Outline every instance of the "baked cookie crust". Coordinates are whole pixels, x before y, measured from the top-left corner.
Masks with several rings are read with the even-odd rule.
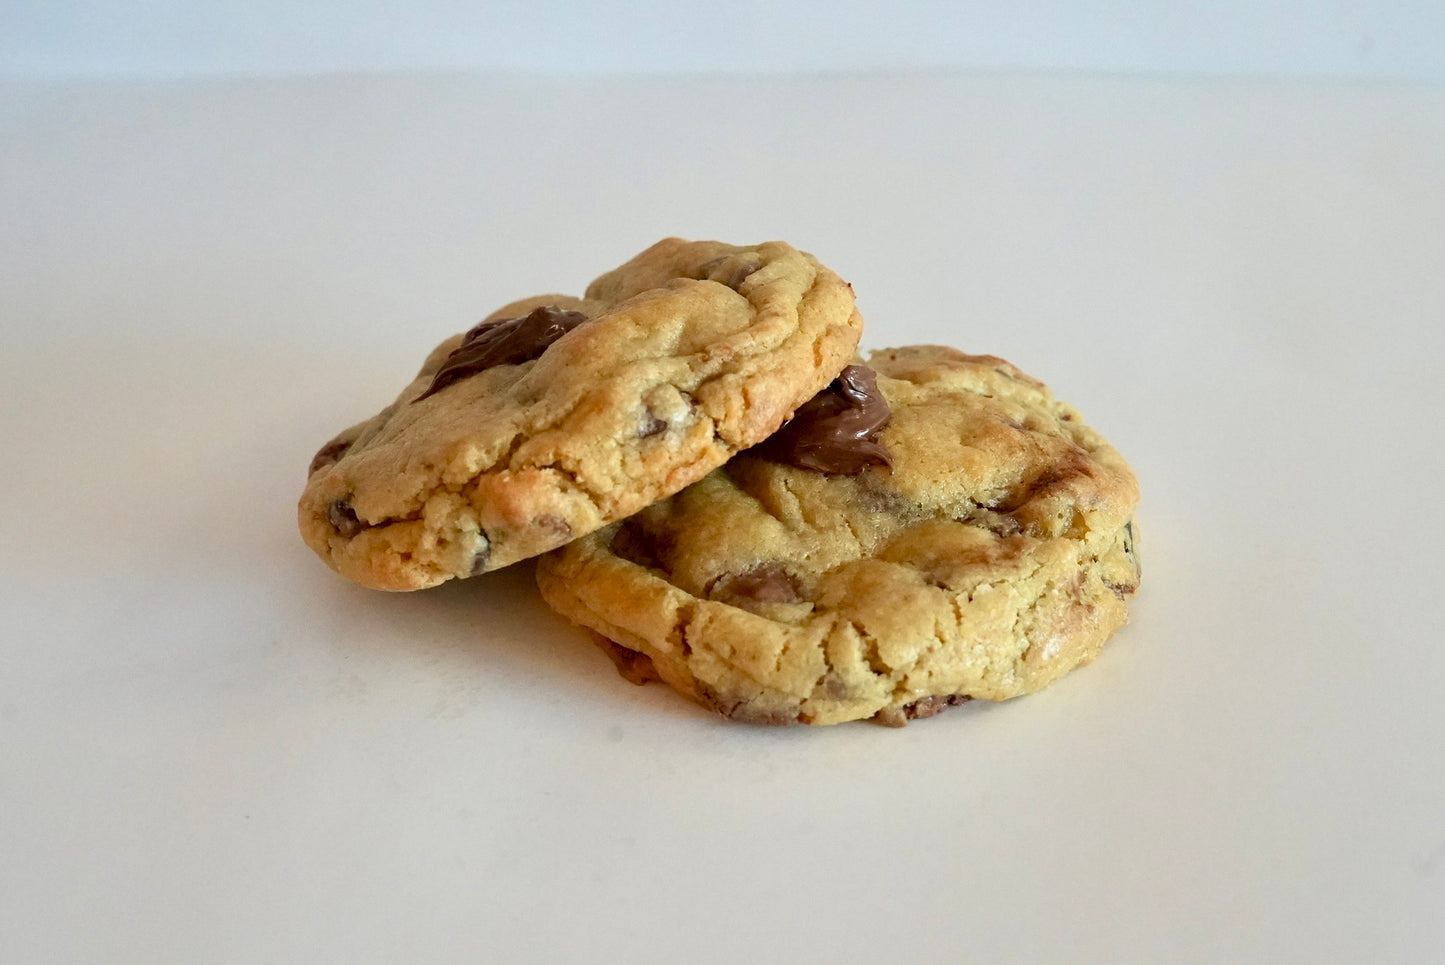
[[[516,301],[492,314],[486,322],[509,320],[506,332],[474,330],[439,344],[395,401],[371,419],[342,432],[318,451],[297,511],[301,535],[317,554],[347,579],[378,589],[413,590],[492,570],[555,548],[677,492],[771,433],[843,368],[856,348],[862,325],[849,284],[814,258],[780,241],[745,247],[668,238],[592,282],[581,298],[550,294]],[[480,368],[457,365],[463,352],[517,327],[550,331],[532,359],[505,346]]]
[[[772,724],[829,724],[870,717],[895,726],[970,699],[1002,700],[1038,690],[1091,659],[1127,618],[1127,601],[1140,582],[1132,518],[1138,499],[1138,482],[1120,454],[1042,384],[1000,359],[924,345],[876,352],[867,361],[892,414],[877,436],[891,465],[866,465],[851,475],[821,473],[746,452],[672,498],[541,558],[536,572],[548,604],[595,634],[630,680],[661,679],[684,695],[735,720]]]

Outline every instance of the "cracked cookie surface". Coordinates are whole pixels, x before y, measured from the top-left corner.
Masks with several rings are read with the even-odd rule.
[[[524,299],[500,309],[470,332],[439,344],[395,402],[373,418],[342,432],[317,452],[297,511],[306,543],[342,575],[364,585],[387,590],[416,589],[487,571],[542,553],[618,520],[700,479],[734,454],[764,439],[846,366],[862,328],[849,284],[809,255],[778,241],[747,247],[667,238],[590,284],[581,298],[553,294]]]
[[[869,717],[895,726],[970,699],[1001,700],[1038,690],[1096,656],[1106,639],[1127,620],[1127,601],[1140,581],[1132,516],[1139,496],[1136,480],[1120,454],[1044,386],[1000,359],[924,346],[875,352],[868,360],[892,414],[875,436],[888,460],[829,473],[779,462],[771,445],[743,454],[675,496],[541,558],[536,574],[548,604],[593,632],[629,680],[661,679],[686,696],[731,718],[750,722],[828,724]]]

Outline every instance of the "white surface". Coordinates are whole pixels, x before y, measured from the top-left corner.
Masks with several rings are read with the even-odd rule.
[[[9,962],[764,961],[1427,962],[1445,945],[1445,652],[1439,603],[1445,298],[1445,94],[1428,89],[907,77],[881,80],[562,83],[457,78],[0,89],[0,452],[5,551],[0,556],[0,856],[0,957]],[[1144,579],[1132,622],[1094,664],[1040,695],[998,706],[969,706],[906,728],[761,729],[723,724],[659,687],[635,688],[536,598],[526,567],[416,595],[371,594],[331,575],[295,537],[292,506],[318,443],[385,402],[433,343],[515,295],[577,287],[664,233],[746,240],[783,236],[817,253],[857,286],[871,346],[939,340],[1002,355],[1051,383],[1124,451],[1141,475]]]
[[[655,0],[415,0],[406,4],[333,0],[147,0],[9,0],[0,7],[0,72],[47,76],[175,75],[408,70],[516,70],[542,74],[844,71],[982,67],[1184,74],[1445,80],[1445,5],[1431,0],[1219,0],[1206,4],[1158,0],[890,0],[736,0],[724,5]]]

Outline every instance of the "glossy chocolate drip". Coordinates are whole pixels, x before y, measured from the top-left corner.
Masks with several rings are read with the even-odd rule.
[[[496,365],[517,364],[538,358],[554,342],[588,318],[582,313],[545,305],[522,317],[484,322],[472,328],[435,374],[430,387],[414,401],[425,399],[452,384]]]
[[[791,420],[756,449],[765,458],[825,473],[855,475],[871,465],[892,466],[889,454],[875,436],[891,419],[891,410],[878,388],[874,371],[866,366],[850,365],[829,386],[798,409]]]

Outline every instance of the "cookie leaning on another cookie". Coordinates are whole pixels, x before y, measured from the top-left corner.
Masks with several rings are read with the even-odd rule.
[[[685,695],[732,718],[751,722],[828,724],[871,717],[896,725],[971,698],[1001,700],[1040,689],[1094,656],[1126,619],[1126,601],[1138,585],[1132,516],[1138,497],[1136,480],[1121,456],[1043,385],[1001,360],[933,346],[880,351],[868,359],[878,378],[855,366],[773,438],[670,499],[541,558],[536,574],[544,597],[555,609],[596,633],[629,679],[660,678]]]
[[[810,256],[778,241],[747,247],[667,239],[591,283],[583,297],[541,296],[512,303],[472,330],[438,345],[397,400],[372,419],[343,432],[317,452],[298,510],[301,534],[319,555],[348,579],[376,588],[407,591],[490,570],[555,548],[676,492],[768,435],[841,370],[857,345],[862,326],[849,285]]]

